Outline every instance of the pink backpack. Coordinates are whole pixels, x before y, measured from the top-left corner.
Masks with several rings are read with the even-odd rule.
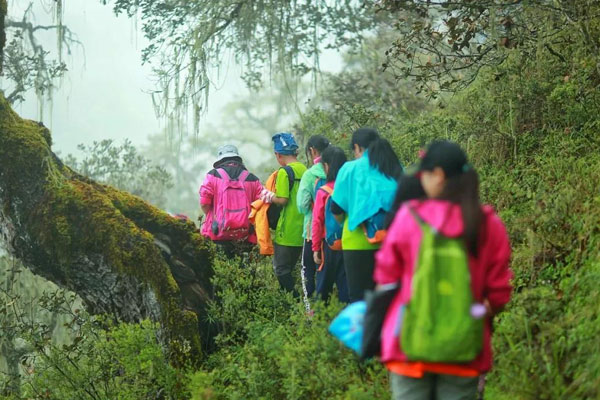
[[[215,198],[213,219],[211,229],[215,240],[240,240],[248,237],[250,224],[249,222],[250,206],[248,198],[245,190],[244,183],[250,174],[245,169],[236,180],[232,180],[224,169],[216,169],[222,178],[216,180],[217,184]]]

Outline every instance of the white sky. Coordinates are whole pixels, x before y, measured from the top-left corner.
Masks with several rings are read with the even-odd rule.
[[[69,69],[60,88],[54,92],[52,108],[45,108],[44,123],[51,129],[54,143],[54,150],[62,154],[75,153],[78,143],[90,144],[95,140],[112,138],[120,142],[127,137],[139,148],[143,145],[147,136],[161,131],[161,122],[155,116],[150,96],[147,92],[154,88],[150,66],[141,66],[141,50],[146,46],[142,34],[135,31],[135,22],[122,15],[116,18],[110,6],[101,5],[99,0],[66,0],[64,22],[77,36],[84,46],[85,62],[82,49],[75,48],[73,54],[65,57]],[[221,119],[220,108],[247,91],[236,67],[230,67],[226,74],[222,73],[219,82],[211,89],[208,112],[204,117],[204,123],[218,124]],[[48,11],[52,6],[52,0],[9,0],[9,15],[20,18],[23,10],[30,2],[34,1],[38,23],[49,23]],[[24,103],[15,107],[22,117],[39,120],[38,101],[34,95],[29,95]],[[321,62],[329,70],[340,68],[340,57],[334,53],[324,55]],[[52,55],[56,55],[56,33],[49,33],[43,42]]]

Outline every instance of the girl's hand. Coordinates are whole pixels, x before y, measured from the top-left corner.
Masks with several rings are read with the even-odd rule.
[[[317,263],[317,266],[320,266],[322,261],[321,255],[319,251],[315,251],[314,253],[313,251],[313,258],[316,265]]]
[[[259,196],[259,199],[263,200],[263,202],[268,203],[272,203],[275,195],[274,193],[270,191],[265,188],[264,187]]]

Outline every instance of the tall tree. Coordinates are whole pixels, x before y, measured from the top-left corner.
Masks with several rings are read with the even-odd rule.
[[[206,302],[211,298],[212,248],[200,235],[192,223],[174,219],[135,196],[95,182],[76,173],[61,162],[51,150],[51,134],[42,124],[21,119],[11,108],[4,96],[0,95],[0,237],[6,244],[7,250],[34,272],[80,295],[92,313],[107,313],[125,321],[137,321],[144,318],[150,318],[161,322],[164,329],[164,342],[170,347],[173,363],[183,362],[190,357],[197,360],[202,352],[202,346],[210,343],[211,325],[206,320]],[[0,21],[6,16],[6,0],[0,0]]]

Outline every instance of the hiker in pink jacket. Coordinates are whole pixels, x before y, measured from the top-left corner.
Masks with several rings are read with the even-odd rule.
[[[263,188],[258,178],[247,171],[236,147],[232,145],[225,145],[218,148],[218,157],[213,166],[212,170],[208,172],[199,191],[201,208],[205,214],[205,218],[201,228],[201,233],[213,240],[218,247],[228,257],[240,256],[244,252],[248,252],[256,242],[256,236],[248,219],[251,203],[258,199]]]
[[[390,372],[390,381],[394,399],[436,400],[475,399],[479,375],[488,371],[492,366],[491,328],[493,316],[502,310],[510,299],[512,274],[509,268],[510,249],[509,238],[502,222],[490,206],[481,206],[479,202],[477,174],[458,145],[444,140],[430,145],[420,164],[418,175],[426,195],[426,199],[405,201],[400,207],[389,229],[387,237],[381,249],[377,254],[374,279],[378,286],[400,282],[400,288],[388,308],[381,333],[381,360]],[[404,308],[410,301],[415,283],[413,279],[421,247],[421,240],[424,234],[422,223],[445,237],[463,239],[470,276],[470,286],[476,310],[472,307],[470,312],[474,319],[484,318],[481,350],[475,358],[468,362],[430,362],[408,359],[400,346]]]

